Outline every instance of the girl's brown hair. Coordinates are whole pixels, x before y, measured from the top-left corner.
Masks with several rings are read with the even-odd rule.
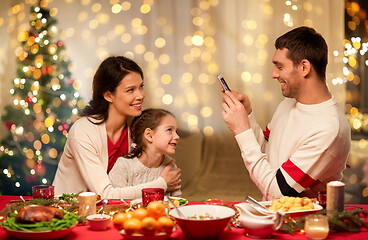
[[[154,131],[160,124],[162,118],[168,115],[175,117],[172,113],[166,110],[162,109],[149,108],[143,111],[140,116],[135,117],[132,121],[130,128],[130,135],[134,145],[132,151],[124,156],[130,158],[139,157],[146,148],[146,144],[143,139],[144,132],[148,128]]]

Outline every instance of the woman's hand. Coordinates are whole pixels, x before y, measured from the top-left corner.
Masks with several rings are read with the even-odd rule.
[[[175,159],[174,159],[165,167],[160,176],[163,177],[166,182],[167,186],[167,191],[171,191],[170,192],[178,190],[181,188],[181,178],[180,180],[181,174],[181,169],[179,168],[172,170],[175,164]]]

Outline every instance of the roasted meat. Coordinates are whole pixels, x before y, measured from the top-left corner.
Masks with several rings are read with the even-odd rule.
[[[50,206],[30,205],[26,206],[20,210],[15,219],[16,223],[34,223],[39,222],[50,221],[54,218],[63,219],[64,215],[63,209],[59,209],[55,207]]]

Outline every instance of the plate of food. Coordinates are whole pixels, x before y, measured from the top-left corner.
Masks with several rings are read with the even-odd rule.
[[[13,213],[6,217],[4,221],[0,223],[9,236],[16,238],[23,239],[57,239],[65,236],[71,232],[74,227],[78,224],[78,217],[73,213],[69,213],[57,208],[49,206],[34,205],[30,205],[23,208],[17,213]]]
[[[123,230],[120,231],[120,232],[124,237],[124,239],[129,240],[156,240],[167,239],[170,237],[171,233],[170,231],[169,233],[163,232],[157,233],[153,235],[135,234],[128,234]]]
[[[10,236],[14,238],[21,239],[38,239],[42,240],[47,239],[59,239],[65,236],[70,233],[77,224],[74,225],[70,227],[58,230],[48,231],[30,231],[32,232],[17,230],[13,230],[4,228],[5,232]]]
[[[176,206],[182,206],[188,204],[188,200],[184,198],[179,197],[175,197],[171,196],[169,198],[171,199]],[[142,202],[142,198],[137,198],[139,199],[135,199],[131,200],[130,204],[134,205],[138,204],[141,204]],[[164,199],[165,202],[168,202],[167,196],[165,196]],[[174,206],[170,206],[171,208]]]
[[[300,217],[309,214],[317,212],[323,209],[323,207],[317,203],[313,202],[313,200],[309,198],[305,197],[301,198],[302,197],[292,197],[284,196],[279,199],[275,199],[271,201],[264,201],[259,203],[263,205],[269,209],[274,212],[279,211],[283,212],[283,213],[288,215],[291,217]]]

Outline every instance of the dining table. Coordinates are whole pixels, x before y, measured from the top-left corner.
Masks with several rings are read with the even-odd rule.
[[[72,229],[69,234],[68,234],[61,239],[65,240],[72,240],[76,239],[81,240],[102,240],[106,239],[113,240],[124,240],[124,236],[114,227],[111,220],[107,229],[103,231],[97,231],[91,230],[88,224],[79,224]],[[253,239],[255,238],[248,237],[244,229],[232,226],[231,229],[225,228],[218,240],[234,240]],[[329,233],[327,239],[331,240],[346,239],[368,239],[368,229],[362,228],[360,232],[356,233],[344,232]],[[271,237],[266,239],[274,239],[299,240],[308,239],[304,233],[299,232],[292,234],[279,231],[274,233],[273,233]],[[12,204],[11,201],[20,200],[20,196],[0,195],[0,210],[5,208],[7,204]],[[180,239],[187,240],[180,228],[173,231],[168,239]],[[360,208],[368,211],[368,205],[360,204],[345,204],[345,208],[348,209]],[[8,240],[12,239],[2,227],[0,227],[0,239]],[[192,201],[188,200],[188,205],[201,204],[205,204],[205,201]],[[109,199],[108,205],[116,204],[119,201],[115,199]],[[232,205],[239,202],[223,202],[227,205]],[[25,196],[24,199],[28,199],[33,198]],[[366,217],[364,221],[368,222],[368,217]],[[129,202],[129,199],[124,201]]]

